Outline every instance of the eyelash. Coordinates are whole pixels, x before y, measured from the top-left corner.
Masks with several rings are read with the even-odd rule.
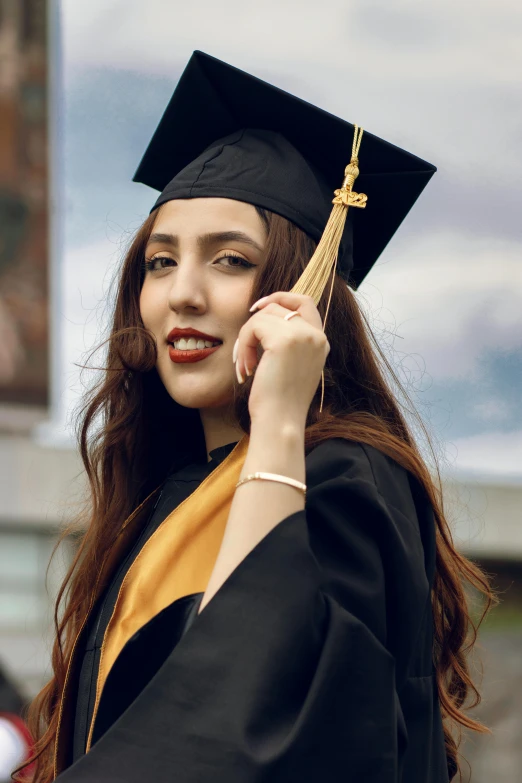
[[[168,257],[156,256],[154,258],[145,260],[144,265],[144,272],[150,272],[159,271],[166,268],[164,266],[159,269],[154,269],[154,263],[158,261],[172,261],[174,260]],[[245,269],[253,268],[255,265],[247,261],[241,256],[230,253],[229,253],[216,259],[217,262],[224,259],[235,258],[242,262],[242,265],[233,266],[233,265],[228,268],[247,268]]]

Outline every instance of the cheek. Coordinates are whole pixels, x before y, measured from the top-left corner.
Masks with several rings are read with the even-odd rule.
[[[254,285],[254,281],[242,281],[242,284],[237,286],[233,291],[229,290],[226,291],[220,301],[220,309],[227,314],[229,321],[235,325],[242,324],[247,321],[252,314],[249,311],[249,305]]]
[[[154,295],[154,291],[152,287],[144,282],[140,295],[139,303],[141,316],[144,326],[154,332],[159,311],[159,303]]]

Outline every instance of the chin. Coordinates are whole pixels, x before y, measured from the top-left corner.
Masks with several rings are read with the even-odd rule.
[[[223,407],[231,402],[233,398],[233,389],[231,379],[228,383],[218,384],[214,381],[209,387],[209,383],[204,383],[204,379],[200,379],[195,383],[185,383],[173,382],[172,377],[168,378],[164,378],[160,372],[160,377],[170,397],[183,407],[196,409],[205,408]]]

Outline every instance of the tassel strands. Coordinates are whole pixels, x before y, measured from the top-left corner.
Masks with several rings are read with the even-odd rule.
[[[333,208],[323,233],[315,251],[302,274],[291,290],[293,292],[311,296],[317,307],[331,276],[331,284],[329,297],[323,325],[324,332],[332,294],[335,270],[340,245],[346,221],[349,206],[364,208],[367,202],[367,195],[356,193],[352,190],[354,182],[359,174],[358,156],[363,133],[363,129],[355,124],[351,159],[344,172],[345,176],[341,188],[334,191]],[[320,412],[322,412],[324,396],[324,370],[321,376],[321,395]]]

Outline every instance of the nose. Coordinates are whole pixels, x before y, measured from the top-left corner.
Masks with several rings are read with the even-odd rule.
[[[190,309],[199,311],[204,309],[207,301],[205,287],[203,271],[195,258],[188,258],[184,259],[180,259],[174,273],[170,275],[171,283],[168,294],[169,305],[170,309],[176,312],[180,312],[186,309]]]

